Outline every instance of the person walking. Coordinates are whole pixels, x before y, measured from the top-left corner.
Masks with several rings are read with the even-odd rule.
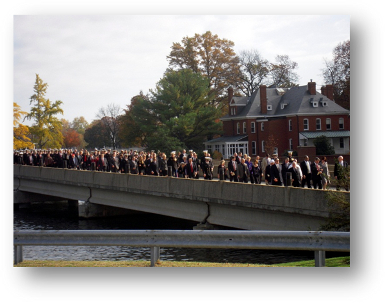
[[[321,176],[323,172],[322,169],[319,164],[320,160],[317,156],[314,161],[311,165],[311,171],[313,187],[315,189],[322,189],[322,180]]]
[[[309,156],[305,155],[304,159],[305,160],[301,162],[300,166],[302,173],[303,176],[301,185],[304,189],[305,183],[309,189],[310,187],[311,189],[311,177],[312,179],[311,166],[310,168],[311,163],[309,160]]]
[[[293,161],[290,168],[289,168],[288,172],[291,172],[292,174],[292,183],[293,187],[300,187],[301,185],[302,176],[302,172],[301,168],[297,165],[297,161],[295,160],[293,160]]]
[[[238,169],[237,167],[238,173],[238,178],[239,182],[248,183],[249,174],[249,170],[244,158],[241,158],[241,162],[238,165]]]
[[[235,181],[233,182],[238,182],[238,177],[237,164],[236,160],[234,156],[231,156],[230,161],[228,164],[228,169],[230,176],[230,182]]]
[[[327,186],[328,185],[330,180],[330,175],[327,160],[326,156],[323,156],[321,159],[320,166],[322,170],[321,178],[322,180],[322,189],[326,190]]]

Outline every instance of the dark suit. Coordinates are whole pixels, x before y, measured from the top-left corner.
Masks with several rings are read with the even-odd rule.
[[[213,176],[213,174],[212,167],[213,167],[211,162],[204,162],[202,166],[202,171],[204,175],[207,175],[203,177],[205,178],[203,179],[207,179],[212,180]]]
[[[311,169],[312,179],[314,189],[322,189],[322,181],[320,167],[321,169],[320,165],[313,162],[311,165]]]
[[[158,176],[159,174],[159,165],[158,161],[154,162],[156,161],[151,161],[149,165],[149,175],[154,175]]]
[[[226,166],[219,165],[217,169],[217,174],[219,175],[219,179],[222,180],[226,180],[228,177],[227,172],[228,168],[224,167]]]
[[[238,178],[240,182],[248,183],[248,179],[250,175],[248,167],[246,163],[241,163],[239,164],[238,165]]]
[[[292,182],[294,188],[295,187],[300,187],[301,183],[301,176],[299,172],[300,171],[298,171],[292,167],[287,171],[292,173],[293,184]]]
[[[312,178],[311,171],[311,167],[309,171],[308,170],[307,166],[305,161],[304,161],[300,163],[300,167],[302,172],[302,175],[305,176],[303,180],[301,186],[304,187],[306,182],[308,188],[311,188],[311,176]],[[309,166],[311,165],[309,161]]]
[[[238,178],[237,163],[236,161],[230,161],[228,164],[228,168],[230,176],[230,183],[231,181],[238,182]],[[235,165],[235,170],[234,167],[233,162]]]
[[[189,163],[185,165],[185,170],[184,168],[185,172],[184,170],[185,176],[186,174],[188,178],[194,178],[197,171],[196,167],[192,161],[191,164]]]
[[[137,164],[136,160],[131,160],[130,162],[129,160],[130,172],[132,174],[138,174],[138,162]],[[143,170],[144,172],[144,167]]]
[[[281,186],[282,184],[280,176],[281,176],[278,167],[274,164],[270,166],[271,183],[272,185],[276,185]]]
[[[262,170],[260,166],[258,165],[257,167],[253,165],[252,167],[251,174],[251,183],[260,184],[261,184]]]
[[[289,169],[290,163],[282,163],[281,171],[282,179],[284,186],[287,186],[286,179],[287,178],[286,173],[290,171],[288,171]]]
[[[159,159],[159,171],[161,176],[167,176],[168,166],[167,168],[167,163],[165,159]]]

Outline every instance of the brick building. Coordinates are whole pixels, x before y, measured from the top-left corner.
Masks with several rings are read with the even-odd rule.
[[[290,88],[268,88],[263,84],[249,97],[241,97],[233,96],[233,88],[229,86],[228,91],[229,110],[228,114],[222,117],[224,136],[205,142],[205,146],[211,153],[216,150],[223,154],[223,158],[228,158],[236,152],[246,153],[251,156],[263,156],[267,153],[264,147],[274,142],[274,152],[280,156],[288,150],[297,151],[302,147],[313,146],[313,139],[324,134],[334,147],[336,154],[348,154],[350,150],[350,112],[333,102],[333,85],[327,85],[321,89],[321,93],[316,92],[316,82],[310,82],[306,85]]]

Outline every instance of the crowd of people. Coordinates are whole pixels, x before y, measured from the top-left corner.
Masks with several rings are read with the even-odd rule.
[[[158,151],[157,153],[153,150],[149,152],[133,150],[97,150],[92,151],[67,149],[49,149],[47,150],[30,150],[14,151],[14,164],[97,171],[159,176],[167,176],[198,179],[202,176],[207,180],[212,180],[215,176],[220,180],[227,180],[234,182],[261,184],[263,180],[267,185],[303,187],[318,189],[326,189],[331,180],[326,157],[316,157],[312,163],[307,155],[299,164],[290,154],[281,165],[276,154],[272,156],[268,154],[262,159],[258,156],[253,160],[247,154],[235,153],[226,166],[225,160],[221,160],[216,170],[216,176],[212,158],[207,150],[203,151],[203,156],[199,159],[193,150],[177,152],[173,151],[168,158],[165,153]],[[334,169],[334,176],[337,181],[345,177],[344,172],[348,165],[340,155]],[[348,186],[344,188],[349,191]]]

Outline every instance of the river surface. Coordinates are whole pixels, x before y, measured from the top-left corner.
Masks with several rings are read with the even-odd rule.
[[[67,202],[47,202],[43,203],[33,203],[30,208],[14,209],[14,230],[136,230],[191,230],[198,223],[191,221],[181,220],[153,214],[145,214],[141,213],[119,217],[88,219],[79,219],[77,215],[77,208],[70,208]],[[232,263],[242,263],[275,264],[296,261],[314,259],[314,253],[309,251],[275,251],[231,249],[208,249],[186,248],[160,248],[160,260]],[[150,260],[150,248],[143,248],[120,246],[102,246],[98,247],[90,246],[23,246],[23,259],[28,260],[108,260],[116,261],[121,260]],[[334,256],[341,256],[340,253]]]

